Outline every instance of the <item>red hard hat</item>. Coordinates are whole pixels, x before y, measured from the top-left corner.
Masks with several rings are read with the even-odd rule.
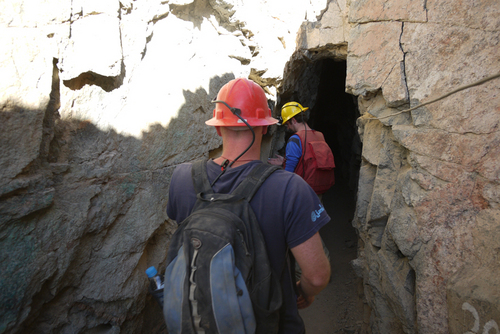
[[[279,121],[271,116],[271,111],[268,106],[266,96],[263,89],[257,84],[250,80],[242,78],[238,78],[230,81],[221,88],[217,96],[216,106],[213,112],[213,118],[205,122],[209,126],[246,126],[242,120],[235,115],[227,106],[241,110],[240,116],[247,121],[250,126],[266,126],[275,124]]]

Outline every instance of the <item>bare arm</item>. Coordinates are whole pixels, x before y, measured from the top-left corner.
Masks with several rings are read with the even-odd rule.
[[[298,283],[299,293],[299,298],[297,302],[299,308],[304,308],[309,306],[314,301],[314,297],[325,288],[329,280],[331,271],[329,262],[324,252],[320,236],[318,232],[303,243],[291,249],[292,252],[302,271],[301,279]]]

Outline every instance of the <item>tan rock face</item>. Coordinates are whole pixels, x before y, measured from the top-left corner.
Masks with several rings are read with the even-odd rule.
[[[378,317],[387,317],[386,321],[374,320],[372,330],[378,333],[462,333],[468,331],[482,332],[498,327],[498,293],[488,294],[483,291],[498,291],[493,271],[499,271],[496,242],[478,244],[482,231],[499,218],[489,208],[498,208],[497,194],[499,166],[498,151],[500,110],[497,79],[452,95],[440,101],[415,110],[408,114],[375,120],[367,113],[359,124],[363,142],[363,157],[370,173],[361,172],[356,221],[365,245],[360,253],[363,258],[356,263],[379,263],[365,266],[364,276],[368,299]],[[351,4],[349,18],[352,25],[348,49],[347,91],[360,96],[360,111],[382,117],[436,98],[462,86],[500,72],[498,31],[499,19],[492,16],[500,9],[500,4],[485,0],[473,4],[455,1],[415,3],[357,2]],[[382,267],[395,253],[402,253],[410,266],[398,265],[402,260],[393,260],[393,265],[401,267],[399,285],[383,286],[389,269]],[[392,164],[396,179],[384,191],[386,197],[393,193],[391,202],[381,201],[380,189],[377,185],[387,181],[383,156],[400,156],[400,164]],[[404,286],[408,270],[415,274],[413,299],[405,299],[395,286]],[[380,133],[392,133],[400,149],[395,151],[384,145]],[[382,214],[373,216],[370,212],[375,206]],[[377,298],[377,293],[385,294],[387,298]],[[387,224],[380,220],[382,216],[388,217]]]
[[[346,81],[347,91],[354,95],[364,95],[368,92],[374,92],[381,88],[385,94],[393,96],[394,100],[389,101],[392,103],[400,103],[405,100],[405,88],[400,84],[405,75],[401,71],[401,63],[403,60],[403,53],[400,48],[399,39],[402,29],[402,24],[398,22],[380,22],[378,23],[369,23],[361,25],[355,25],[350,31],[347,62],[348,66]],[[389,92],[386,92],[387,87],[389,88]]]
[[[427,20],[426,1],[414,1],[410,0],[394,1],[386,1],[376,0],[374,1],[363,0],[359,1],[352,1],[349,13],[349,21],[353,23],[360,23],[390,21],[394,20],[416,22],[426,22]]]

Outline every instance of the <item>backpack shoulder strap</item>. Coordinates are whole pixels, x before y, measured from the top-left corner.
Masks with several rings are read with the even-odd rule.
[[[261,163],[254,167],[249,174],[241,183],[232,193],[234,195],[239,195],[244,198],[249,202],[250,202],[254,195],[260,187],[265,180],[276,170],[280,169],[280,167],[263,163]]]
[[[192,167],[191,174],[195,191],[197,194],[202,193],[214,193],[210,185],[207,174],[207,159],[202,159],[196,161],[192,163]]]

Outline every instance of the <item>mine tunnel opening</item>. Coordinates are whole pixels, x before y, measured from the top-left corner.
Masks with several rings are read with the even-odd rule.
[[[281,108],[286,102],[295,101],[310,109],[309,125],[312,129],[322,132],[334,155],[336,167],[335,172],[336,184],[323,195],[323,203],[331,218],[330,222],[321,229],[320,233],[329,251],[332,270],[331,282],[319,296],[310,308],[300,311],[306,325],[306,329],[311,332],[321,332],[337,330],[357,330],[363,321],[362,281],[356,274],[350,263],[357,257],[357,246],[358,238],[356,230],[352,225],[356,204],[356,198],[361,157],[361,143],[357,129],[356,121],[359,115],[356,97],[345,92],[346,68],[346,61],[332,58],[324,58],[316,61],[306,63],[301,66],[301,74],[295,77],[300,79],[295,82],[293,92],[288,92],[280,96],[277,107]],[[290,134],[284,134],[284,141],[288,140]],[[284,153],[284,144],[279,152]]]
[[[341,193],[348,205],[344,209],[349,211],[348,215],[353,219],[361,160],[362,145],[357,129],[356,120],[360,117],[356,97],[345,92],[345,85],[347,65],[345,60],[341,60],[334,58],[323,58],[313,62],[302,64],[300,68],[301,75],[296,76],[297,80],[293,87],[293,92],[287,91],[279,96],[277,106],[278,111],[286,102],[295,101],[301,103],[303,107],[308,107],[309,119],[307,123],[312,129],[322,132],[333,153],[335,161],[335,173],[336,183],[325,195],[324,202],[337,193]],[[283,126],[280,139],[281,143],[275,145],[275,149],[281,154],[285,155],[286,142],[292,134],[284,132]]]
[[[325,59],[320,61],[318,66],[320,78],[318,86],[316,100],[314,104],[310,106],[311,111],[308,124],[314,129],[323,133],[326,141],[332,150],[334,155],[336,164],[335,173],[337,180],[347,182],[351,193],[357,192],[357,183],[361,158],[361,145],[357,131],[356,120],[359,116],[356,98],[345,92],[346,61],[336,61],[332,59]],[[354,195],[351,200],[355,201]]]

